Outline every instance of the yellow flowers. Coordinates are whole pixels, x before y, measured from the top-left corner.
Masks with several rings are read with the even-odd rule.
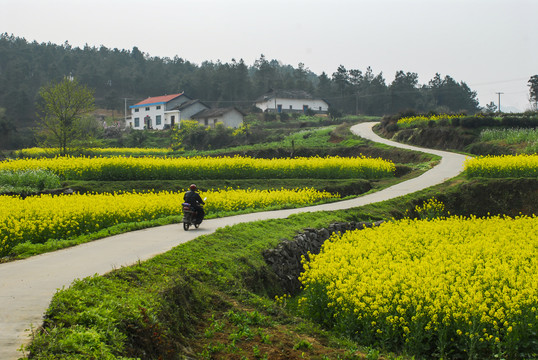
[[[431,198],[424,202],[422,206],[416,206],[415,211],[420,219],[432,219],[440,217],[445,215],[445,205],[435,198]]]
[[[199,192],[202,198],[207,197],[208,199],[205,209],[210,212],[215,211],[233,211],[247,209],[261,209],[273,206],[277,206],[281,207],[312,204],[323,200],[332,198],[336,196],[324,191],[318,191],[312,188],[296,189],[264,190],[248,189],[244,190],[234,189],[214,190],[206,192]]]
[[[398,125],[404,127],[408,127],[425,125],[432,120],[436,122],[442,120],[450,121],[451,119],[464,117],[466,115],[442,114],[438,115],[424,116],[424,115],[408,117],[400,118],[397,122]]]
[[[45,195],[24,198],[0,195],[0,256],[6,255],[14,245],[24,242],[41,243],[51,239],[65,239],[92,232],[121,223],[149,220],[172,215],[178,215],[182,212],[183,192],[140,193],[68,195],[55,196]],[[334,197],[332,194],[309,188],[289,190],[241,190],[237,189],[215,190],[200,193],[202,197],[207,197],[206,211],[210,213],[218,211],[236,211],[246,209],[261,209],[273,206],[284,207],[310,204]]]
[[[431,350],[445,356],[448,351],[486,354],[491,348],[490,344],[498,339],[503,350],[510,354],[520,346],[532,345],[521,343],[532,337],[538,324],[538,216],[513,218],[505,217],[479,218],[452,217],[427,221],[405,219],[400,221],[385,223],[376,228],[360,230],[334,236],[325,243],[319,255],[311,255],[301,279],[306,293],[300,303],[306,314],[335,314],[332,324],[336,327],[344,327],[365,341],[395,342],[412,353],[421,354],[422,339],[430,339],[430,345],[439,347]]]
[[[538,154],[531,155],[521,154],[512,156],[505,155],[501,156],[482,156],[480,157],[467,159],[465,163],[465,172],[468,177],[490,177],[494,178],[507,177],[538,177]]]
[[[356,178],[375,179],[393,176],[396,167],[392,162],[381,159],[358,157],[349,158],[337,157],[327,157],[271,159],[260,159],[245,157],[201,157],[185,158],[145,157],[141,158],[116,156],[92,158],[80,157],[64,157],[32,159],[24,159],[0,163],[0,170],[49,169],[65,179],[78,180],[151,180],[168,179],[172,180],[207,179],[292,178]]]

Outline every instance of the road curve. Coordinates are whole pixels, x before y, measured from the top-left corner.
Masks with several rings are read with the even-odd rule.
[[[41,326],[43,315],[57,289],[69,286],[74,279],[105,273],[117,268],[145,260],[204,234],[210,234],[220,227],[259,220],[283,218],[295,213],[348,209],[386,200],[418,191],[440,183],[459,174],[463,169],[465,156],[453,153],[416,147],[393,142],[379,137],[372,131],[373,122],[355,125],[351,129],[355,134],[367,139],[396,147],[420,151],[441,156],[442,159],[438,165],[420,176],[377,192],[349,200],[297,209],[264,212],[207,220],[200,229],[184,232],[180,224],[174,224],[117,235],[66,249],[0,265],[0,360],[15,360],[23,355],[18,350],[23,343],[29,342],[29,328]]]

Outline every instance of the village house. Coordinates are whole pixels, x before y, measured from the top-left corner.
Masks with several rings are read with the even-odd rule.
[[[192,116],[192,120],[197,120],[201,125],[213,127],[218,123],[222,123],[225,127],[238,128],[242,125],[245,114],[241,111],[234,107],[229,108],[222,108],[206,109]]]
[[[327,113],[329,106],[328,102],[320,98],[316,98],[305,91],[299,90],[273,90],[256,100],[255,106],[265,112],[288,113],[306,113],[309,111],[316,113]]]
[[[182,104],[194,100],[182,93],[177,94],[167,95],[155,97],[150,97],[129,107],[131,110],[131,118],[126,121],[126,127],[140,130],[145,129],[162,129],[172,127],[181,120],[180,110],[175,109]]]
[[[210,109],[211,108],[199,100],[192,100],[182,104],[175,108],[175,109],[180,111],[181,119],[179,120],[192,119],[193,119],[193,115],[194,115],[204,110]]]
[[[245,114],[235,108],[219,109],[212,109],[201,101],[189,97],[183,93],[168,95],[154,97],[150,97],[129,107],[131,110],[131,116],[126,119],[126,127],[139,130],[148,129],[161,130],[173,127],[182,120],[192,119],[197,120],[200,124],[213,127],[217,122],[221,122],[227,127],[237,128],[242,125]]]

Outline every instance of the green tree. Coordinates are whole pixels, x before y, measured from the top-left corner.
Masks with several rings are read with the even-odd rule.
[[[381,115],[386,114],[389,110],[390,102],[387,85],[381,71],[378,75],[374,75],[373,71],[370,66],[369,66],[363,76],[363,83],[361,87],[361,92],[359,96],[361,103],[361,110],[364,114],[377,115]]]
[[[495,113],[497,109],[497,105],[492,101],[490,103],[486,105],[484,110],[485,110],[486,113],[493,114]]]
[[[221,91],[218,95],[218,100],[231,101],[238,104],[243,101],[249,98],[251,86],[248,72],[248,68],[244,63],[243,58],[238,62],[233,58],[231,64],[220,64],[217,70],[217,79],[220,84]],[[248,103],[243,104],[247,106],[250,104]]]
[[[48,85],[41,88],[39,94],[41,100],[38,104],[38,115],[41,134],[44,138],[43,145],[58,147],[62,155],[66,154],[69,146],[73,141],[83,138],[84,135],[80,130],[81,121],[83,116],[93,111],[95,107],[95,101],[93,91],[80,83],[75,79],[66,78],[57,83],[52,82]]]
[[[276,69],[272,64],[272,63],[267,60],[263,54],[262,54],[259,59],[255,61],[254,66],[255,71],[253,76],[254,80],[255,88],[258,94],[262,94],[266,92],[275,87]]]
[[[316,90],[316,95],[322,98],[328,98],[332,96],[332,85],[331,81],[325,72],[322,72],[322,74],[318,76],[318,82]]]
[[[389,87],[389,91],[391,102],[391,110],[393,114],[410,108],[412,109],[416,109],[418,100],[420,97],[418,86],[418,74],[409,72],[405,73],[402,71],[398,71],[395,76],[395,79]]]
[[[459,83],[449,76],[445,76],[442,80],[440,74],[436,73],[435,77],[430,81],[428,87],[424,90],[429,92],[432,97],[432,105],[435,109],[446,108],[453,112],[457,112],[466,111],[472,113],[479,111],[479,103],[477,99],[477,93],[469,88],[466,83],[462,82]]]
[[[535,110],[538,110],[538,75],[532,75],[528,82],[528,86],[530,87],[530,98],[531,102],[535,102],[534,103]]]
[[[332,74],[332,80],[336,85],[337,89],[339,90],[339,94],[341,98],[343,98],[345,93],[350,84],[350,82],[349,75],[347,70],[343,65],[339,65],[337,71]]]
[[[5,115],[5,109],[0,107],[0,150],[3,149],[7,149],[7,146],[9,142],[9,137],[11,132],[16,131],[15,130],[14,126],[8,121],[6,116]]]
[[[305,67],[304,63],[299,63],[297,68],[295,70],[294,68],[293,77],[295,80],[295,87],[298,89],[304,90],[306,91],[310,89],[310,85],[308,78],[308,74],[310,70],[306,67]]]

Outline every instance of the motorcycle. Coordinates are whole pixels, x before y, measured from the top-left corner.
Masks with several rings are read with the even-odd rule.
[[[187,231],[189,230],[190,226],[194,226],[197,229],[201,223],[196,222],[198,214],[196,210],[193,208],[191,204],[187,203],[182,203],[183,209],[183,220],[182,218],[183,226],[184,230]]]

